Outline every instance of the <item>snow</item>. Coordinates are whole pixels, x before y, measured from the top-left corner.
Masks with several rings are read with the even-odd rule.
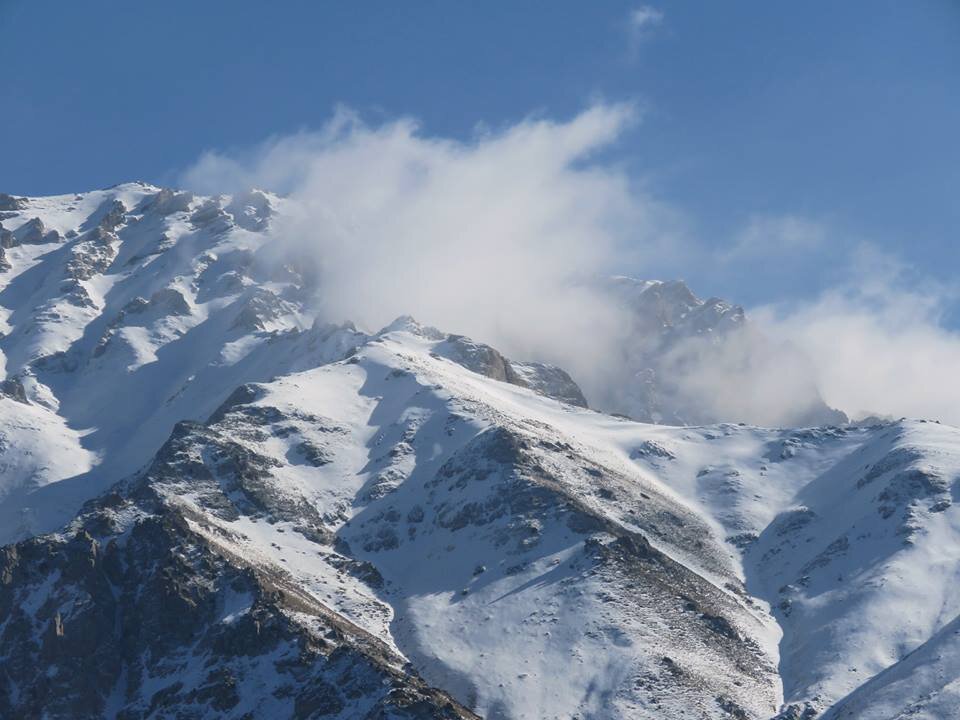
[[[877,511],[877,494],[856,489],[859,467],[881,460],[900,447],[919,447],[923,466],[951,479],[960,474],[956,458],[957,430],[929,423],[906,423],[880,428],[772,430],[733,425],[681,429],[642,425],[563,405],[519,388],[478,376],[430,353],[432,340],[396,330],[361,350],[358,366],[367,374],[359,389],[356,365],[339,364],[278,380],[275,391],[292,406],[325,410],[338,422],[351,424],[351,439],[369,446],[389,445],[414,427],[416,462],[407,454],[389,466],[402,479],[389,488],[401,511],[424,500],[415,478],[427,478],[468,439],[493,420],[544,424],[577,443],[579,453],[634,477],[637,483],[689,508],[707,521],[722,552],[708,561],[662,539],[652,540],[657,547],[720,585],[728,575],[742,579],[758,599],[755,637],[779,668],[788,702],[817,698],[823,707],[841,699],[863,682],[904,657],[958,614],[949,592],[956,580],[956,524],[952,508],[932,514],[904,545],[902,529],[884,520]],[[545,581],[577,550],[575,539],[545,536],[541,542],[554,548],[519,573],[487,582],[470,574],[497,554],[476,539],[467,551],[449,553],[447,540],[395,555],[369,554],[388,581],[395,618],[388,635],[430,681],[447,688],[489,717],[562,717],[572,706],[591,713],[587,687],[602,693],[605,682],[617,684],[596,658],[623,667],[620,645],[570,638],[570,627],[602,615],[602,607],[586,600],[600,591],[582,589],[569,603],[556,588],[564,576]],[[777,607],[784,582],[827,549],[837,534],[851,526],[856,493],[864,517],[852,526],[896,541],[889,562],[861,555],[847,559],[837,572],[847,577],[847,585],[793,598],[790,618],[775,610],[780,627],[763,619],[763,608]],[[820,526],[813,541],[790,540],[800,549],[772,564],[764,555],[780,538],[776,525],[800,507],[812,509]],[[477,419],[452,436],[443,431],[450,411]],[[362,477],[367,457],[354,455],[345,476]],[[610,625],[629,648],[632,641],[620,617]],[[531,620],[531,608],[556,606],[547,619]],[[377,414],[384,416],[377,432],[357,432]],[[756,536],[742,557],[733,540]],[[540,695],[537,678],[561,678]],[[590,660],[569,665],[570,653]],[[354,517],[364,518],[363,505],[354,505]],[[811,644],[810,628],[817,628],[818,639]],[[862,545],[875,554],[876,540]],[[493,634],[488,628],[516,628]],[[343,371],[354,380],[342,384]],[[859,566],[872,562],[867,574]]]
[[[82,437],[80,433],[67,427],[63,419],[41,407],[28,405],[0,396],[0,501],[15,489],[27,487],[34,488],[45,486],[71,474],[85,472],[93,466],[97,459],[95,455],[82,447]],[[15,532],[20,533],[22,528],[10,528]]]
[[[145,202],[159,189],[135,183],[81,195],[34,199],[4,226],[12,230],[35,216],[65,237],[61,244],[23,245],[7,250],[12,269],[0,275],[0,373],[23,384],[28,404],[0,395],[0,541],[58,529],[87,500],[146,466],[180,420],[206,421],[239,385],[254,383],[254,406],[279,411],[268,432],[237,441],[271,461],[270,484],[283,499],[304,500],[349,552],[316,543],[295,522],[244,514],[229,520],[209,513],[199,490],[171,486],[169,498],[205,519],[190,526],[225,553],[283,574],[318,602],[387,644],[431,682],[487,718],[676,717],[680,712],[725,718],[713,697],[735,697],[752,717],[773,717],[781,703],[810,703],[828,718],[951,717],[960,709],[960,595],[960,512],[955,501],[960,470],[960,429],[910,419],[868,427],[771,429],[726,423],[693,427],[647,425],[569,405],[472,372],[437,350],[446,337],[403,317],[379,333],[315,324],[296,282],[261,257],[269,247],[252,203],[240,206],[243,227],[194,224],[190,213],[209,199],[195,197],[188,209],[158,216]],[[678,575],[710,595],[756,652],[756,674],[736,682],[721,669],[731,662],[697,627],[676,591],[619,574],[597,558],[625,532],[642,535],[677,568]],[[90,301],[79,304],[63,290],[66,268],[101,208],[118,198],[128,211],[107,269],[79,282]],[[535,470],[506,469],[478,452],[502,433],[525,442]],[[669,682],[664,658],[710,686],[700,695]],[[572,507],[607,524],[580,531],[559,512]],[[344,564],[347,559],[377,568],[384,585],[376,588]],[[237,596],[223,608],[222,622],[234,622],[249,606],[250,598]],[[549,501],[533,510],[505,495],[505,488]],[[666,284],[616,279],[629,296]],[[253,688],[246,688],[244,706],[258,707]]]

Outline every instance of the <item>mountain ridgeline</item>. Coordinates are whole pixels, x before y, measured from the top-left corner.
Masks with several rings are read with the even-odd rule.
[[[0,198],[0,718],[497,718],[708,718],[712,720],[948,718],[960,714],[960,599],[953,590],[960,567],[960,430],[920,420],[851,425],[821,399],[810,366],[797,349],[770,341],[735,305],[697,298],[683,283],[610,278],[597,283],[627,317],[608,389],[583,388],[565,370],[536,357],[519,357],[404,316],[382,329],[327,323],[316,314],[316,271],[299,257],[278,254],[273,230],[294,201],[260,191],[211,198],[135,183],[95,192],[48,198]],[[765,401],[774,378],[791,402],[774,415]],[[731,392],[709,392],[717,367],[737,382]]]

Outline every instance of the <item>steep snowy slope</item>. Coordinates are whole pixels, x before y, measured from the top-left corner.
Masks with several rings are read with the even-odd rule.
[[[915,720],[935,720],[956,717],[960,705],[960,622],[955,618],[930,639],[898,663],[880,673],[833,707],[823,716],[825,720],[834,720],[854,718],[865,720],[882,720],[908,718]]]
[[[934,654],[927,646],[949,642],[951,627],[960,611],[956,592],[960,519],[953,504],[960,485],[960,431],[934,423],[903,421],[866,428],[831,428],[776,432],[731,426],[703,430],[689,429],[678,438],[674,429],[664,430],[656,446],[644,452],[641,462],[685,496],[699,498],[702,512],[717,520],[730,543],[743,550],[743,567],[749,593],[768,602],[783,632],[779,668],[787,704],[813,713],[865,703],[880,679],[871,681],[845,702],[844,698],[873,677],[902,678],[916,662],[913,652]],[[916,707],[923,707],[920,695],[934,696],[933,686],[944,687],[955,677],[956,667],[945,650],[943,662],[920,687]],[[890,701],[890,691],[877,717],[894,717],[912,705],[908,695]]]
[[[94,454],[82,448],[79,433],[67,427],[63,419],[25,401],[18,388],[12,397],[0,395],[0,503],[11,489],[36,489],[78,472],[83,472],[92,467],[96,459]]]
[[[796,509],[804,498],[831,522],[857,523],[856,516],[833,511],[837,494],[854,492],[868,465],[894,474],[863,496],[880,532],[896,478],[911,468],[895,460],[903,447],[913,448],[913,463],[948,452],[955,431],[930,424],[802,431],[771,431],[732,425],[678,429],[639,425],[537,397],[529,392],[473,373],[437,354],[437,333],[406,320],[360,346],[348,359],[237,390],[206,424],[180,424],[149,468],[97,503],[66,534],[17,546],[7,574],[15,578],[24,558],[44,558],[83,528],[99,548],[124,548],[158,518],[177,518],[190,543],[226,566],[250,568],[256,577],[283,578],[288,591],[320,604],[309,612],[350,624],[409,662],[407,683],[428,682],[485,717],[670,717],[692,712],[704,717],[772,718],[781,702],[779,666],[788,701],[822,710],[886,666],[910,668],[909,652],[942,631],[952,617],[915,602],[916,582],[891,566],[860,557],[870,573],[848,572],[849,594],[835,583],[826,593],[810,582],[811,610],[831,617],[800,619],[802,601],[792,589],[772,589],[778,578],[814,558],[817,571],[838,555],[829,529],[811,538],[794,534],[815,511]],[[85,701],[148,708],[159,691],[173,705],[201,708],[221,683],[190,669],[203,658],[219,678],[265,674],[263,666],[238,666],[201,646],[150,649],[177,657],[157,681],[117,696],[119,678],[129,672],[156,674],[160,669],[118,665]],[[53,623],[64,637],[90,621],[62,609],[74,586],[49,573],[8,584],[9,607],[32,608],[32,639]],[[862,619],[864,604],[848,597],[871,594],[880,581],[900,588],[879,598],[894,617],[916,612],[914,632],[870,619],[871,643],[848,642],[852,632],[833,618]],[[929,552],[957,540],[950,532],[891,549],[891,557],[921,545]],[[902,513],[920,502],[944,505],[944,498],[922,491],[898,495]],[[209,601],[213,615],[195,621],[203,633],[221,633],[218,608],[227,597]],[[783,641],[764,604],[745,591],[780,603]],[[222,715],[235,718],[257,704],[254,696],[240,696]],[[888,654],[856,676],[848,670],[882,645]],[[16,647],[7,661],[19,667],[44,650]],[[786,544],[802,548],[773,564],[768,551]],[[16,684],[8,696],[36,695]],[[934,574],[947,592],[952,574]],[[6,624],[29,625],[15,613]],[[196,571],[181,567],[184,583]]]
[[[0,476],[0,541],[10,541],[26,532],[50,531],[69,519],[82,503],[148,461],[179,420],[204,420],[236,386],[337,360],[368,336],[349,326],[337,327],[314,322],[312,265],[273,242],[266,231],[274,214],[284,212],[286,200],[257,191],[234,197],[205,198],[135,183],[75,196],[7,200],[2,217],[6,269],[0,275],[0,368],[6,375],[0,402],[21,418],[21,431],[4,433],[0,461],[12,469]],[[485,354],[498,365],[493,376],[546,393],[557,392],[570,402],[586,404],[578,388],[563,371],[546,365],[511,363],[491,348],[455,336],[445,345],[446,351],[460,351],[464,362],[477,362]],[[28,416],[32,427],[43,427],[45,443],[33,443],[24,432]],[[5,394],[19,399],[25,407],[8,405]]]
[[[7,626],[20,628],[4,662],[24,668],[39,654],[66,652],[65,664],[82,662],[78,652],[110,654],[120,638],[106,631],[76,648],[42,636],[69,637],[91,623],[90,613],[118,612],[115,590],[78,604],[75,574],[55,570],[65,542],[81,533],[95,569],[103,547],[135,566],[137,538],[161,521],[178,526],[175,541],[165,536],[156,562],[171,563],[184,543],[196,548],[186,556],[222,557],[204,564],[205,584],[221,588],[239,563],[257,576],[278,577],[304,595],[305,613],[322,616],[329,612],[381,641],[428,681],[485,717],[650,717],[695,710],[704,717],[768,717],[778,705],[774,624],[744,592],[733,557],[705,523],[655,477],[644,478],[618,445],[596,444],[593,436],[623,423],[474,374],[435,353],[435,333],[409,324],[371,339],[346,360],[239,390],[205,425],[181,423],[149,468],[91,507],[63,536],[25,542],[9,552],[7,576],[28,578],[6,585]],[[199,663],[216,668],[216,678],[254,672],[260,683],[264,668],[244,668],[210,653],[208,641],[159,648],[139,637],[123,659],[86,691],[71,685],[57,691],[64,705],[80,694],[88,707],[149,708],[160,691],[166,701],[200,709],[210,678],[191,669]],[[196,619],[192,635],[217,636],[235,613],[215,608],[233,603],[217,589],[209,617]],[[10,713],[25,711],[16,699],[37,697],[39,681],[20,676],[6,687]],[[269,707],[241,694],[220,710],[229,718]],[[134,580],[115,579],[103,568],[105,587],[131,587]],[[185,567],[177,581],[190,585],[197,570]],[[136,658],[168,656],[166,669]],[[123,676],[140,678],[123,691]],[[141,612],[124,606],[120,615]]]
[[[802,489],[790,510],[781,514],[762,534],[748,555],[757,568],[757,590],[777,605],[777,615],[786,633],[782,664],[787,698],[827,707],[926,643],[949,644],[941,635],[960,615],[958,544],[960,537],[960,514],[954,504],[960,478],[960,431],[932,423],[902,423],[872,432],[869,442]],[[953,679],[958,668],[947,659],[939,670]]]
[[[0,550],[0,717],[651,718],[746,719],[948,717],[958,714],[956,632],[960,529],[955,500],[960,479],[960,430],[921,421],[776,430],[729,423],[684,427],[641,424],[590,410],[571,376],[534,358],[513,361],[488,345],[400,319],[377,333],[314,321],[311,264],[272,245],[269,226],[288,201],[265,193],[207,199],[133,183],[79,196],[27,200],[0,196],[0,322],[0,540],[12,543]],[[694,356],[744,328],[743,312],[720,301],[700,301],[683,284],[616,280],[638,317],[624,350],[637,373],[697,342]],[[801,375],[803,418],[839,422]],[[619,400],[648,402],[628,383]],[[669,385],[656,375],[658,403]]]

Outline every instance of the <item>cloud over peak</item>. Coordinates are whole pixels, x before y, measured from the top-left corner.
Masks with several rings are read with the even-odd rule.
[[[590,399],[618,396],[637,379],[624,361],[626,310],[597,288],[596,277],[621,274],[651,277],[698,267],[747,291],[762,278],[788,285],[798,273],[816,274],[828,289],[804,302],[760,308],[751,312],[759,332],[744,332],[707,353],[697,346],[673,357],[680,394],[703,398],[717,417],[771,424],[789,423],[810,396],[810,383],[784,380],[804,373],[788,369],[781,347],[798,346],[809,359],[825,402],[852,415],[869,412],[939,418],[960,424],[960,384],[953,370],[960,365],[960,337],[943,326],[939,313],[952,299],[944,288],[911,280],[905,268],[866,250],[823,222],[792,214],[754,216],[727,241],[691,242],[686,218],[639,187],[609,150],[638,119],[634,107],[622,104],[597,104],[562,122],[536,116],[462,140],[428,136],[411,118],[373,125],[344,108],[320,129],[270,139],[250,150],[206,152],[182,177],[184,186],[213,194],[260,187],[289,196],[290,203],[271,228],[276,253],[292,253],[312,264],[317,281],[316,313],[323,321],[353,321],[374,330],[402,314],[494,345],[513,358],[555,363],[570,371]]]
[[[184,174],[183,183],[193,189],[218,193],[255,185],[289,195],[296,210],[273,228],[278,241],[315,259],[320,277],[317,310],[332,322],[348,319],[376,329],[400,314],[497,344],[505,353],[562,363],[589,385],[589,374],[600,371],[616,314],[582,280],[630,264],[631,248],[657,247],[661,210],[657,203],[632,190],[623,168],[599,155],[637,120],[631,105],[601,103],[563,122],[531,117],[495,132],[484,132],[466,141],[427,137],[413,120],[403,119],[377,126],[366,125],[356,114],[342,110],[321,129],[273,139],[245,153],[209,152]]]

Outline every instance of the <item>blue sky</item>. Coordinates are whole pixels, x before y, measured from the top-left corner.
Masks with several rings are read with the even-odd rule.
[[[0,190],[22,194],[51,194],[101,187],[132,179],[171,183],[207,149],[247,148],[269,137],[322,126],[341,103],[375,123],[413,115],[425,134],[469,139],[479,127],[501,128],[531,115],[568,119],[596,101],[636,103],[643,119],[607,151],[643,189],[681,212],[690,233],[708,245],[741,247],[755,234],[778,247],[719,273],[694,257],[682,274],[703,294],[721,294],[749,304],[810,297],[851,273],[846,250],[863,241],[898,258],[920,276],[949,283],[957,265],[960,218],[960,3],[950,0],[779,3],[637,2],[282,2],[53,3],[42,0],[0,0],[0,67],[4,67],[4,112],[0,113]]]

